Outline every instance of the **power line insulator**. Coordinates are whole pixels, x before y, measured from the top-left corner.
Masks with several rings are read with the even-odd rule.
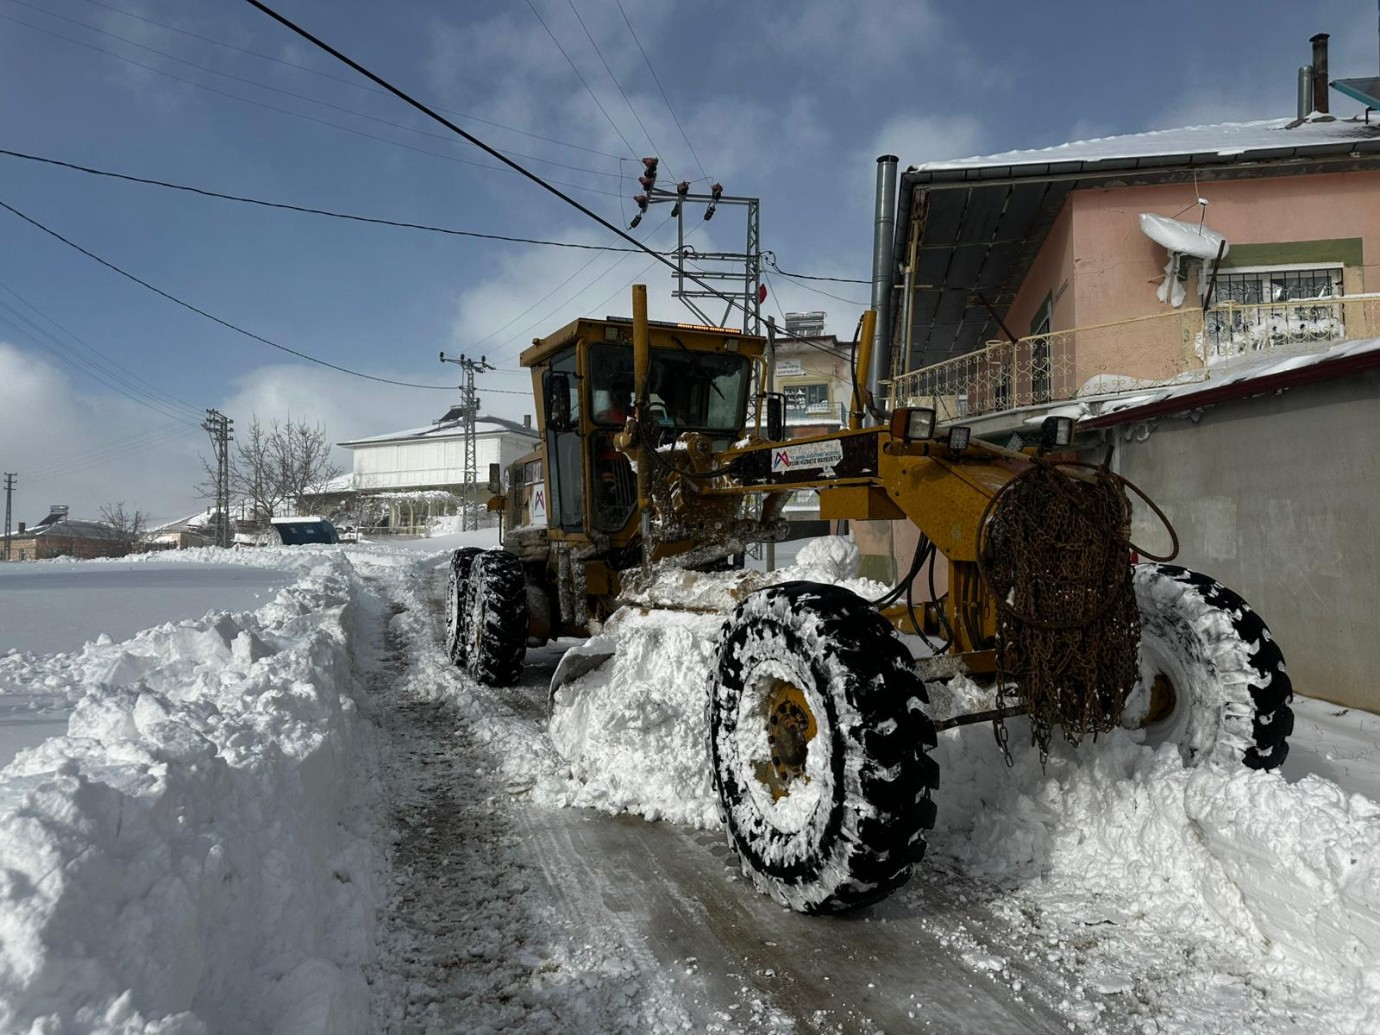
[[[679,216],[682,203],[688,194],[690,186],[689,181],[681,181],[676,188],[677,200],[672,210],[671,214],[672,218]]]
[[[711,185],[710,192],[712,200],[705,213],[704,219],[707,221],[712,219],[718,203],[722,196],[723,188],[722,184],[716,182]]]

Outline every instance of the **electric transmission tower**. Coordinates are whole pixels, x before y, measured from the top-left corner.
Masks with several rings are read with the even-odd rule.
[[[464,445],[462,530],[478,529],[479,525],[477,507],[474,502],[475,487],[478,480],[476,449],[476,424],[479,402],[476,392],[475,374],[494,369],[483,355],[478,362],[462,354],[458,357],[448,357],[441,351],[440,356],[441,363],[449,362],[460,366],[465,372],[464,384],[460,386],[462,397],[460,413],[464,423]]]
[[[229,474],[230,458],[229,444],[233,439],[233,420],[213,409],[207,409],[207,419],[201,425],[210,435],[216,459],[215,490],[215,542],[217,546],[228,547],[233,544],[230,529],[230,478]]]
[[[11,558],[11,539],[12,495],[17,474],[5,472],[4,477],[5,501],[4,539],[3,559],[8,562]]]

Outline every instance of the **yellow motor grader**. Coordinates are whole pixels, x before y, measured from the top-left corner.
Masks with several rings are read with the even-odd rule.
[[[504,513],[501,549],[455,551],[451,564],[446,643],[452,660],[484,683],[516,681],[526,647],[563,636],[589,636],[660,569],[732,570],[750,544],[784,538],[783,506],[793,491],[815,490],[823,519],[910,521],[921,533],[911,566],[893,590],[872,601],[835,585],[787,581],[744,595],[727,614],[707,702],[709,762],[731,845],[757,887],[804,913],[844,910],[876,901],[906,881],[924,851],[940,775],[930,753],[940,729],[971,722],[994,722],[1003,746],[1006,719],[1026,715],[1041,752],[1056,730],[1073,743],[1123,724],[1175,742],[1190,765],[1210,760],[1269,770],[1283,762],[1292,725],[1291,688],[1280,651],[1259,618],[1237,595],[1205,576],[1163,563],[1133,563],[1129,485],[1106,467],[1075,460],[1071,419],[1047,419],[1038,444],[1018,451],[981,441],[963,427],[937,428],[932,408],[878,413],[866,391],[873,313],[864,317],[847,428],[806,438],[786,439],[782,399],[770,392],[771,341],[727,329],[647,321],[645,286],[634,287],[632,318],[578,319],[522,353],[538,402],[540,445],[508,470],[506,491],[491,474],[492,505]],[[926,681],[962,674],[996,687],[996,707],[936,722],[927,714]],[[603,659],[572,649],[555,673],[552,693]],[[933,654],[917,661],[908,645],[924,637]],[[935,593],[935,566],[946,568],[947,590]]]

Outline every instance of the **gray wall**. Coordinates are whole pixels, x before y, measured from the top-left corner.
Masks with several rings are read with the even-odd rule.
[[[1296,692],[1380,713],[1380,428],[1380,372],[1370,371],[1270,395],[1217,405],[1202,412],[1197,422],[1180,416],[1104,431],[1116,439],[1115,467],[1156,501],[1171,519],[1181,539],[1178,563],[1216,578],[1248,601],[1267,623],[1282,649]],[[1133,539],[1147,550],[1162,554],[1167,540],[1152,512],[1142,505],[1136,507]]]

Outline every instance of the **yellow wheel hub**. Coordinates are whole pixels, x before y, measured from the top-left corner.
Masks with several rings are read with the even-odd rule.
[[[1148,707],[1140,723],[1141,728],[1148,727],[1169,717],[1174,711],[1177,701],[1176,689],[1168,676],[1157,672],[1150,687]]]
[[[772,687],[766,700],[765,717],[770,758],[757,764],[757,778],[769,788],[774,801],[788,795],[794,782],[808,779],[806,772],[809,745],[817,733],[816,720],[803,691],[795,685],[778,680]]]

